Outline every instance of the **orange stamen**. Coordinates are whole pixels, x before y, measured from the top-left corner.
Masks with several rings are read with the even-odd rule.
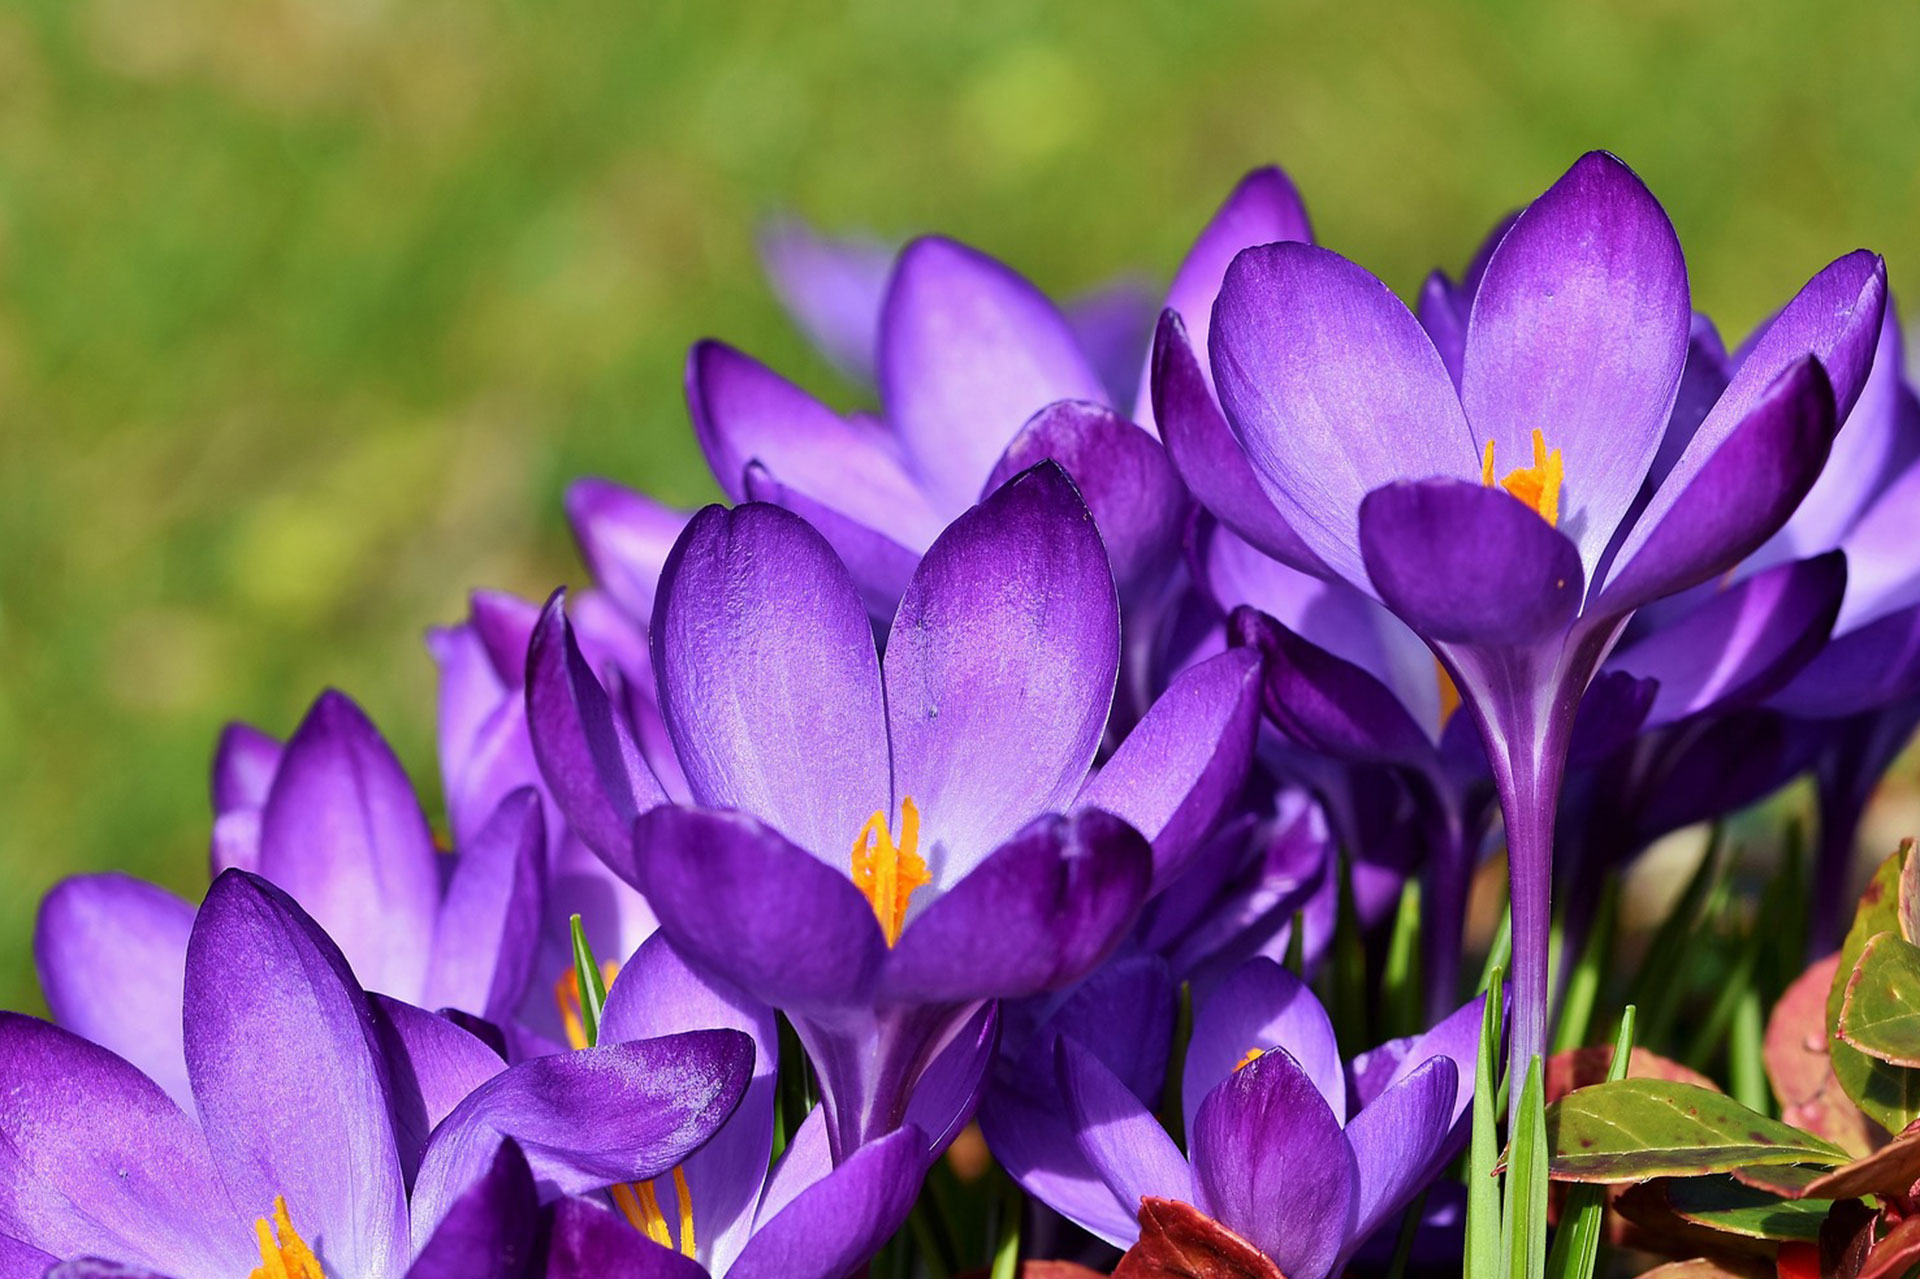
[[[615,1204],[631,1225],[655,1243],[670,1250],[676,1248],[674,1233],[660,1204],[654,1182],[650,1181],[609,1186],[609,1193]],[[685,1257],[694,1258],[697,1253],[690,1193],[682,1168],[676,1166],[672,1171],[679,1227],[677,1249]]]
[[[1500,486],[1535,511],[1551,525],[1557,526],[1559,498],[1564,478],[1564,465],[1560,449],[1548,450],[1543,431],[1536,428],[1532,434],[1533,462],[1531,466],[1515,469],[1499,482]],[[1491,488],[1495,483],[1495,441],[1488,439],[1483,454],[1482,482]]]
[[[1440,711],[1439,721],[1443,728],[1462,704],[1462,698],[1454,681],[1445,666],[1436,659],[1435,667],[1438,686]]]
[[[1233,1071],[1237,1072],[1265,1055],[1265,1050],[1256,1047],[1248,1049],[1235,1066]]]
[[[562,1018],[566,1039],[571,1048],[578,1050],[592,1046],[587,1041],[582,1010],[578,973],[570,968],[566,974],[557,980],[554,987],[555,1000]],[[620,964],[612,959],[601,963],[605,983],[610,989],[619,971]]]
[[[315,1255],[293,1226],[284,1196],[275,1195],[271,1226],[266,1218],[256,1219],[255,1229],[262,1265],[250,1272],[249,1279],[326,1279]]]
[[[931,881],[926,865],[917,852],[919,832],[919,813],[911,797],[903,797],[901,804],[901,838],[896,846],[889,831],[885,811],[875,811],[856,836],[851,854],[851,872],[854,883],[872,905],[889,946],[896,944],[903,930],[912,892]]]

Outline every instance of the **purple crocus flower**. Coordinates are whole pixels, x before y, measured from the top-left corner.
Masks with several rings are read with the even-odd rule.
[[[1515,957],[1514,1051],[1522,1061],[1546,1047],[1547,947],[1555,806],[1579,700],[1622,627],[1640,605],[1714,577],[1776,533],[1818,476],[1835,429],[1863,383],[1884,302],[1884,267],[1872,254],[1855,253],[1820,271],[1757,341],[1726,389],[1684,441],[1663,438],[1682,378],[1692,321],[1684,261],[1667,215],[1630,170],[1608,154],[1591,153],[1520,214],[1492,252],[1471,304],[1457,387],[1428,333],[1377,278],[1335,254],[1299,242],[1246,249],[1229,268],[1214,310],[1208,351],[1222,415],[1200,402],[1182,417],[1218,476],[1201,500],[1253,545],[1300,569],[1340,579],[1383,602],[1427,642],[1446,667],[1481,732],[1503,806],[1511,864]],[[1157,337],[1156,370],[1194,361],[1180,319],[1165,315]]]
[[[1089,972],[1122,937],[1157,876],[1171,877],[1193,854],[1242,783],[1257,713],[1257,657],[1233,652],[1191,671],[1159,701],[1091,782],[1086,776],[1105,727],[1120,655],[1112,573],[1085,507],[1062,470],[1048,462],[1008,483],[944,532],[917,566],[881,658],[852,576],[819,534],[791,513],[761,503],[696,515],[667,565],[652,630],[660,705],[697,807],[656,807],[628,737],[569,643],[557,601],[536,640],[530,704],[541,764],[572,825],[644,892],[677,950],[792,1018],[821,1079],[836,1158],[905,1122],[946,1046],[983,1015],[987,1002],[1067,985]],[[957,1105],[919,1123],[936,1140],[971,1103],[967,1089],[941,1088]],[[617,837],[639,816],[630,849]]]
[[[269,1274],[465,1278],[479,1272],[452,1264],[466,1252],[452,1236],[486,1226],[467,1192],[500,1164],[503,1138],[524,1150],[521,1172],[545,1199],[660,1176],[689,1158],[737,1104],[752,1068],[752,1042],[734,1030],[707,1030],[546,1058],[512,1067],[452,1022],[397,1001],[363,993],[340,951],[293,900],[257,876],[229,870],[215,882],[191,926],[181,1004],[191,1110],[177,1105],[158,1083],[109,1050],[36,1019],[0,1013],[0,1066],[8,1082],[0,1106],[0,1250],[20,1274],[64,1260],[95,1259],[93,1273],[137,1273],[177,1279],[227,1279],[252,1271],[256,1256]]]
[[[519,1005],[535,965],[544,895],[544,821],[539,800],[526,786],[504,795],[463,841],[455,859],[441,858],[405,773],[376,729],[349,698],[324,692],[284,748],[256,731],[237,725],[224,736],[215,764],[216,861],[261,874],[297,900],[327,928],[364,987],[418,1006],[454,1009],[505,1025]],[[38,973],[55,1021],[133,1062],[181,1105],[191,1104],[178,1008],[196,908],[168,892],[123,874],[75,876],[56,886],[42,903],[34,942]]]
[[[1337,1273],[1360,1245],[1440,1172],[1463,1144],[1482,1014],[1476,999],[1421,1036],[1384,1045],[1348,1064],[1342,1062],[1328,1018],[1306,986],[1280,965],[1260,958],[1242,967],[1197,1007],[1180,1085],[1185,1153],[1112,1062],[1128,1055],[1097,1018],[1082,1019],[1075,1028],[1091,1041],[1062,1033],[1053,1044],[1080,1161],[1098,1177],[1097,1188],[1077,1178],[1071,1195],[1060,1195],[1061,1178],[1021,1178],[1027,1189],[1081,1225],[1122,1248],[1137,1239],[1136,1213],[1147,1196],[1188,1202],[1253,1244],[1291,1278],[1321,1279]]]

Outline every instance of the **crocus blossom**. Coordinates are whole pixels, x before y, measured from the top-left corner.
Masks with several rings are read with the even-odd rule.
[[[1201,498],[1249,541],[1297,568],[1338,578],[1381,601],[1433,647],[1481,731],[1505,814],[1514,908],[1515,1052],[1524,1061],[1546,1045],[1548,912],[1555,807],[1579,698],[1635,608],[1721,573],[1776,532],[1818,476],[1838,421],[1852,407],[1868,368],[1884,301],[1884,268],[1872,254],[1848,255],[1819,273],[1757,340],[1733,379],[1685,440],[1662,444],[1685,364],[1692,319],[1684,261],[1668,218],[1637,178],[1611,155],[1592,153],[1518,216],[1493,250],[1470,305],[1457,387],[1429,334],[1380,281],[1334,253],[1298,242],[1246,249],[1229,268],[1212,316],[1209,355],[1223,417],[1198,404],[1185,420],[1236,479],[1229,503]],[[1156,369],[1193,360],[1178,316],[1160,324]]]
[[[473,1184],[495,1164],[503,1137],[519,1142],[546,1197],[652,1178],[682,1163],[717,1129],[741,1097],[752,1068],[752,1041],[735,1030],[708,1030],[567,1054],[509,1067],[488,1046],[443,1018],[361,990],[340,951],[293,900],[257,876],[230,869],[215,882],[192,924],[180,1004],[191,1112],[124,1059],[65,1030],[16,1014],[0,1014],[0,1062],[9,1085],[0,1097],[0,1235],[56,1260],[93,1258],[177,1279],[231,1279],[262,1266],[266,1274],[446,1277],[457,1270],[410,1267]]]

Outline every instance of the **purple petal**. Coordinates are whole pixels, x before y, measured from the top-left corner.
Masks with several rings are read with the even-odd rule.
[[[407,1274],[407,1279],[518,1279],[529,1274],[534,1263],[538,1224],[538,1206],[533,1179],[526,1159],[515,1142],[503,1141],[487,1170],[453,1202],[446,1216],[426,1241]]]
[[[396,1144],[404,1174],[410,1182],[417,1173],[430,1133],[476,1088],[506,1068],[505,1060],[482,1040],[443,1016],[376,994],[370,1000],[374,1024],[388,1076],[394,1116]]]
[[[762,1220],[728,1274],[729,1279],[837,1279],[863,1265],[904,1222],[917,1196],[927,1153],[925,1136],[909,1126],[861,1147],[832,1172],[800,1192],[777,1213]]]
[[[758,1218],[769,1219],[780,1211],[802,1191],[829,1173],[833,1166],[827,1108],[817,1103],[794,1129],[786,1148],[769,1172],[765,1191],[757,1213]]]
[[[1422,1034],[1375,1050],[1355,1060],[1354,1095],[1356,1104],[1363,1107],[1371,1104],[1390,1088],[1411,1076],[1423,1063],[1437,1056],[1453,1061],[1457,1085],[1448,1123],[1456,1124],[1463,1118],[1472,1099],[1484,1013],[1484,995],[1467,1002]]]
[[[1883,707],[1920,691],[1920,604],[1881,617],[1832,640],[1768,702],[1774,709],[1811,719],[1839,719]]]
[[[1024,424],[996,465],[987,482],[983,498],[1020,473],[1050,458],[1059,464],[1073,480],[1095,521],[1123,595],[1160,578],[1177,556],[1188,513],[1187,493],[1168,461],[1165,450],[1145,432],[1107,408],[1085,402],[1065,401],[1046,406]]]
[[[1284,1049],[1320,1093],[1337,1120],[1346,1116],[1345,1070],[1329,1017],[1311,992],[1292,972],[1271,960],[1257,957],[1234,971],[1196,1007],[1180,1092],[1190,1133],[1204,1099],[1242,1063],[1250,1050]]]
[[[633,819],[667,798],[640,754],[626,719],[609,698],[577,644],[565,612],[564,592],[556,592],[547,604],[528,651],[527,705],[530,740],[541,774],[569,827],[598,855],[617,867],[628,857]]]
[[[1381,1226],[1439,1171],[1437,1162],[1445,1153],[1457,1094],[1458,1072],[1453,1062],[1444,1057],[1429,1057],[1355,1116],[1345,1129],[1358,1171],[1356,1223],[1351,1235],[1356,1244]]]
[[[423,1242],[449,1211],[458,1195],[489,1165],[501,1138],[513,1138],[524,1150],[543,1198],[596,1190],[615,1183],[650,1180],[682,1162],[718,1129],[739,1100],[751,1074],[753,1053],[751,1039],[735,1030],[706,1030],[537,1058],[509,1068],[475,1090],[433,1133],[413,1196],[413,1239]]]
[[[937,885],[950,885],[1037,814],[1065,808],[1082,784],[1105,727],[1119,667],[1119,616],[1113,581],[1098,534],[1071,482],[1055,463],[1044,463],[1013,480],[952,524],[926,555],[895,616],[884,662],[895,799],[913,798],[923,815],[922,847]],[[840,839],[850,840],[858,821]]]
[[[1915,554],[1911,521],[1920,497],[1920,464],[1913,465],[1893,481],[1861,517],[1844,542],[1848,572],[1846,595],[1835,631],[1846,633],[1882,615],[1920,602],[1920,555]]]
[[[509,796],[474,840],[460,851],[436,926],[423,1003],[431,1007],[453,1007],[496,1021],[505,1021],[526,989],[539,944],[544,905],[545,830],[538,793],[525,787]]]
[[[555,1206],[549,1242],[545,1279],[709,1279],[709,1271],[694,1260],[650,1240],[620,1215],[586,1199],[566,1198]]]
[[[718,342],[697,343],[688,356],[686,390],[696,435],[725,496],[736,503],[746,499],[745,471],[756,459],[791,486],[833,506],[861,522],[923,545],[937,531],[939,522],[901,460],[899,446],[884,423],[869,417],[842,417],[751,358]]]
[[[840,862],[871,813],[891,810],[885,712],[872,629],[848,573],[819,534],[790,512],[753,503],[731,511],[712,506],[695,516],[667,564],[652,639],[664,715],[697,804],[751,812],[817,856]]]
[[[755,1049],[752,1077],[736,1111],[709,1142],[680,1167],[689,1187],[695,1233],[715,1272],[724,1272],[746,1240],[772,1151],[776,1075],[778,1067],[778,1034],[772,1010],[724,982],[691,969],[658,933],[643,944],[623,968],[609,993],[600,1024],[600,1043],[640,1040],[695,1029],[735,1029],[750,1035]]]
[[[55,1022],[128,1060],[185,1108],[193,1105],[187,1081],[180,1015],[188,937],[193,925],[194,907],[164,890],[118,872],[69,878],[56,885],[41,902],[34,938],[35,964],[49,1010]]]
[[[1215,400],[1205,367],[1196,359],[1179,315],[1167,310],[1156,329],[1150,374],[1153,402],[1171,465],[1196,499],[1224,524],[1269,556],[1309,572],[1325,572],[1324,566],[1282,516],[1264,489]]]
[[[1752,576],[1720,592],[1683,619],[1618,652],[1609,660],[1608,669],[1659,682],[1647,724],[1668,723],[1709,708],[1751,703],[1768,696],[1817,652],[1829,637],[1847,582],[1847,560],[1840,552],[1788,563]]]
[[[1189,1132],[1198,1207],[1251,1242],[1272,1259],[1289,1279],[1325,1279],[1354,1228],[1358,1204],[1358,1169],[1339,1120],[1307,1072],[1283,1049],[1274,1049],[1231,1074],[1202,1101]]]
[[[1105,1183],[1124,1214],[1136,1211],[1143,1196],[1190,1201],[1195,1193],[1189,1165],[1155,1116],[1099,1058],[1070,1038],[1056,1040],[1055,1063],[1061,1093],[1065,1096],[1075,1136],[1085,1159]],[[1105,1228],[1122,1223],[1108,1220],[1104,1211],[1099,1219],[1074,1219],[1118,1247],[1127,1247],[1138,1237],[1137,1221],[1127,1218],[1125,1232],[1104,1233]]]
[[[45,1023],[14,1013],[0,1012],[0,1119],[0,1234],[18,1237],[62,1257],[95,1253],[185,1274],[212,1270],[243,1274],[249,1251],[245,1223],[222,1195],[218,1176],[196,1124],[157,1087],[113,1053]]]
[[[408,779],[392,751],[360,709],[344,695],[331,690],[321,695],[290,740],[262,815],[260,873],[301,903],[348,957],[359,984],[403,998],[418,998],[427,973],[428,945],[439,903],[439,874],[431,834]]]
[[[1877,254],[1857,249],[1835,260],[1810,279],[1779,313],[1742,345],[1732,382],[1708,418],[1728,430],[1749,412],[1781,374],[1811,354],[1826,371],[1833,387],[1838,419],[1850,415],[1870,375],[1887,302],[1885,264]]]
[[[1174,1010],[1174,986],[1164,963],[1153,955],[1136,955],[1109,962],[1066,996],[1057,1011],[1020,1043],[1011,1024],[1002,1036],[1005,1058],[980,1108],[979,1121],[995,1158],[1028,1193],[1104,1238],[1126,1238],[1135,1230],[1137,1204],[1120,1203],[1081,1151],[1054,1066],[1054,1042],[1061,1037],[1072,1039],[1108,1067],[1136,1097],[1156,1095],[1164,1077]]]
[[[1058,988],[1079,979],[1106,957],[1132,922],[1151,882],[1152,852],[1145,839],[1119,819],[1096,809],[1069,816],[1040,817],[993,853],[912,919],[888,958],[883,991],[892,1000],[933,1004],[1021,996]]]
[[[1302,638],[1271,618],[1244,607],[1234,613],[1229,626],[1238,641],[1256,648],[1265,657],[1264,702],[1269,718],[1290,738],[1312,751],[1351,762],[1412,764],[1433,758],[1433,744],[1393,692],[1366,670]]]
[[[0,1234],[0,1279],[44,1279],[50,1270],[58,1264],[58,1259],[18,1240]],[[141,1279],[137,1272],[133,1279]]]
[[[1369,589],[1359,550],[1358,512],[1366,494],[1396,480],[1443,476],[1478,478],[1480,458],[1446,369],[1417,321],[1383,283],[1337,254],[1304,244],[1287,243],[1245,250],[1229,268],[1216,306],[1211,346],[1213,372],[1225,413],[1270,498],[1286,522],[1332,571],[1361,589]]]
[[[1571,540],[1501,488],[1443,479],[1391,484],[1368,495],[1362,507],[1360,531],[1367,569],[1384,604],[1429,641],[1525,645],[1565,628],[1577,614],[1585,585],[1579,553]]]
[[[925,1135],[930,1159],[943,1152],[974,1117],[986,1085],[986,1074],[993,1061],[1000,1034],[999,1003],[990,1001],[979,1008],[913,1083],[906,1109],[905,1122]]]
[[[391,1110],[389,1080],[368,1005],[339,950],[295,902],[270,883],[240,872],[226,872],[213,884],[196,920],[187,955],[184,1006],[186,1063],[201,1120],[229,1197],[243,1216],[266,1215],[283,1195],[302,1236],[344,1274],[396,1275],[408,1256],[406,1202]],[[296,734],[287,765],[292,772],[301,734]]]
[[[746,488],[748,499],[781,507],[801,517],[823,537],[851,574],[870,616],[884,621],[892,616],[927,543],[913,547],[787,485],[767,467],[755,461],[747,467]]]
[[[837,237],[821,234],[799,218],[783,217],[766,224],[759,237],[760,260],[775,293],[812,345],[848,377],[863,383],[872,383],[879,317],[894,256],[893,248],[881,240],[865,237]]]
[[[685,525],[689,515],[611,481],[590,477],[574,481],[568,488],[565,501],[567,516],[583,560],[596,581],[637,625],[644,627],[651,621],[660,574],[669,551]]]
[[[1444,272],[1436,270],[1428,276],[1416,301],[1416,315],[1446,367],[1456,387],[1460,384],[1464,357],[1467,325],[1473,299],[1450,280]]]
[[[745,814],[661,807],[640,820],[635,835],[638,884],[658,914],[661,929],[682,955],[765,1002],[781,1008],[830,1007],[864,999],[877,976],[887,948],[873,909],[846,873],[838,871]]]
[[[1726,389],[1730,375],[1729,360],[1721,337],[1709,318],[1696,312],[1692,319],[1687,358],[1668,423],[1644,482],[1641,498],[1646,499],[1661,485],[1690,443],[1699,426]],[[1637,511],[1628,518],[1637,519]]]
[[[239,809],[257,809],[263,805],[281,761],[283,750],[281,743],[262,731],[244,723],[233,722],[224,729],[217,745],[213,764],[211,790],[214,811],[217,817]]]
[[[502,677],[475,623],[429,631],[428,645],[439,672],[437,739],[448,822],[456,848],[469,841],[511,791],[541,781],[528,736],[523,684],[526,654],[524,645],[507,679]],[[475,616],[480,612],[476,595]]]
[[[1065,306],[1065,315],[1077,344],[1098,376],[1110,404],[1123,405],[1139,390],[1140,372],[1157,311],[1156,287],[1138,278],[1122,278],[1071,299]]]
[[[1492,440],[1498,474],[1528,462],[1536,429],[1565,457],[1561,527],[1578,548],[1585,572],[1591,573],[1637,493],[1659,446],[1687,354],[1691,312],[1685,263],[1671,221],[1638,177],[1612,155],[1598,151],[1587,154],[1525,210],[1495,250],[1473,304],[1466,341],[1460,395],[1478,445]]]
[[[1152,841],[1156,883],[1170,882],[1240,795],[1250,763],[1260,714],[1261,662],[1257,652],[1242,648],[1220,654],[1180,673],[1076,799],[1076,807],[1103,809],[1118,816]]]
[[[1164,307],[1184,323],[1196,349],[1207,351],[1215,299],[1221,289],[1223,277],[1235,256],[1244,248],[1284,241],[1313,241],[1308,214],[1291,180],[1280,168],[1271,166],[1252,170],[1239,181],[1194,242],[1171,283]],[[1135,418],[1150,429],[1155,429],[1157,408],[1143,386],[1135,406]]]
[[[1809,356],[1783,374],[1730,433],[1713,431],[1711,452],[1696,456],[1715,421],[1711,416],[1621,545],[1595,606],[1606,615],[1619,615],[1651,599],[1703,582],[1741,560],[1776,531],[1817,477],[1827,457],[1836,422],[1832,389],[1821,366]]]
[[[882,313],[878,362],[880,397],[926,489],[944,509],[962,509],[975,498],[1001,452],[1023,422],[1044,406],[1058,400],[1106,401],[1099,377],[1083,355],[1065,318],[1045,296],[1006,266],[953,241],[932,236],[909,243],[897,261]]]

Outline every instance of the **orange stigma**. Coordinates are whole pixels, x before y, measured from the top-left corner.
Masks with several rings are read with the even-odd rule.
[[[1458,688],[1444,664],[1435,659],[1435,666],[1439,695],[1439,722],[1443,728],[1462,704],[1462,699]]]
[[[1255,1047],[1247,1050],[1234,1067],[1236,1073],[1265,1055],[1265,1050]]]
[[[291,1221],[284,1196],[275,1195],[271,1225],[266,1218],[257,1218],[254,1229],[263,1265],[250,1272],[248,1279],[325,1279],[325,1275],[314,1253],[296,1231]]]
[[[904,926],[910,898],[915,890],[931,881],[925,862],[918,854],[919,818],[917,807],[911,797],[903,797],[901,804],[901,836],[897,846],[892,839],[884,810],[875,812],[857,834],[851,853],[851,874],[854,883],[872,905],[890,947],[897,943]]]
[[[1559,498],[1564,476],[1563,458],[1560,449],[1548,450],[1543,432],[1536,428],[1532,434],[1533,461],[1532,466],[1514,469],[1498,482],[1501,487],[1532,509],[1551,525],[1557,526]],[[1490,487],[1495,485],[1495,442],[1489,438],[1484,449],[1482,476],[1483,483]]]
[[[555,1000],[561,1015],[567,1042],[572,1049],[581,1050],[592,1046],[588,1041],[583,1018],[578,971],[570,969],[554,986]],[[621,967],[617,961],[608,960],[600,963],[605,983],[610,989]]]
[[[660,1204],[654,1181],[629,1184],[617,1184],[608,1189],[615,1204],[631,1225],[655,1243],[670,1250],[677,1248],[674,1233]],[[683,1171],[676,1165],[672,1173],[678,1223],[677,1250],[688,1259],[696,1256],[696,1245],[690,1193]]]

